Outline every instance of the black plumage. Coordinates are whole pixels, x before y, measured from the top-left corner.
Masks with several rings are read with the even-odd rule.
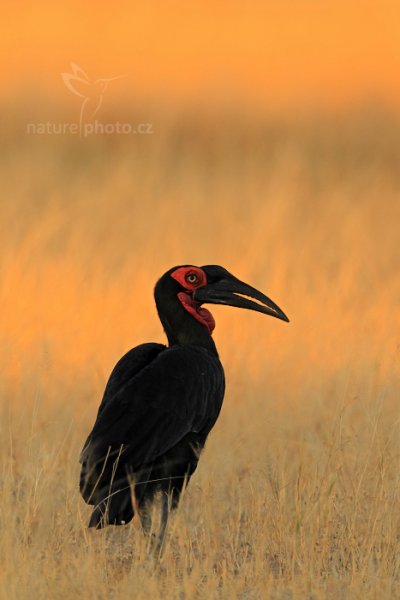
[[[161,544],[164,535],[169,511],[177,505],[182,490],[195,470],[207,437],[218,417],[224,396],[224,371],[211,335],[215,324],[210,312],[201,306],[205,303],[216,303],[249,308],[286,320],[286,316],[269,298],[238,280],[221,267],[213,266],[203,267],[184,266],[171,269],[160,279],[155,288],[155,299],[159,315],[168,339],[168,346],[155,343],[143,344],[131,350],[120,359],[109,378],[94,426],[81,453],[81,468],[80,490],[85,501],[94,506],[89,526],[98,528],[109,524],[120,525],[130,522],[137,508],[145,533],[151,529],[150,508],[157,492],[161,492],[163,509],[162,525],[159,538]]]

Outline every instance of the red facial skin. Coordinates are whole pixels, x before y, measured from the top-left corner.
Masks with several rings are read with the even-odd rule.
[[[211,313],[206,309],[201,307],[201,304],[197,302],[193,299],[192,294],[195,290],[206,285],[207,283],[207,278],[205,273],[201,268],[189,266],[191,267],[181,267],[175,270],[171,275],[185,290],[177,294],[179,300],[186,311],[190,314],[199,322],[206,327],[211,335],[215,327],[215,321]],[[186,279],[197,275],[197,280],[192,282],[191,282]]]

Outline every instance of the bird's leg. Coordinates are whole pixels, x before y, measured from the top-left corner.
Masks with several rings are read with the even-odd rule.
[[[156,558],[160,557],[163,551],[169,516],[170,510],[170,498],[168,494],[163,493],[161,501],[161,521],[158,535],[151,532],[152,525],[151,512],[151,502],[141,506],[138,511],[142,526],[143,531],[146,537],[150,537],[149,541],[151,554]]]
[[[152,525],[151,510],[151,505],[149,502],[145,502],[144,504],[138,507],[138,512],[142,527],[145,536],[149,536],[151,532]]]
[[[158,538],[158,546],[159,552],[161,555],[164,546],[165,538],[167,530],[169,516],[170,510],[170,499],[169,494],[163,493],[162,497],[161,518],[161,523]]]

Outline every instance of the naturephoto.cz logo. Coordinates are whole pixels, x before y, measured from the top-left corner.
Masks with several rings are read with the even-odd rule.
[[[38,123],[27,123],[26,130],[28,134],[38,135],[49,134],[57,135],[70,134],[85,137],[92,135],[107,135],[120,134],[124,135],[153,134],[153,123],[139,123],[135,124],[117,121],[104,123],[94,118],[102,107],[104,95],[107,91],[110,83],[123,78],[123,75],[109,78],[90,79],[84,70],[75,63],[71,63],[72,73],[62,72],[61,77],[67,89],[80,99],[79,122],[54,122],[50,121]]]

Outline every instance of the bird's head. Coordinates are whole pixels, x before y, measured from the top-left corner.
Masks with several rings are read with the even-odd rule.
[[[283,311],[269,298],[261,292],[238,279],[221,266],[211,265],[200,267],[189,265],[174,267],[164,274],[158,282],[155,289],[155,296],[158,310],[164,325],[163,314],[170,313],[174,310],[182,315],[190,315],[207,330],[208,334],[212,334],[215,327],[215,321],[210,311],[203,307],[204,304],[220,304],[253,310],[288,322],[289,320]],[[167,322],[167,327],[173,323]],[[162,310],[169,307],[169,311]]]

